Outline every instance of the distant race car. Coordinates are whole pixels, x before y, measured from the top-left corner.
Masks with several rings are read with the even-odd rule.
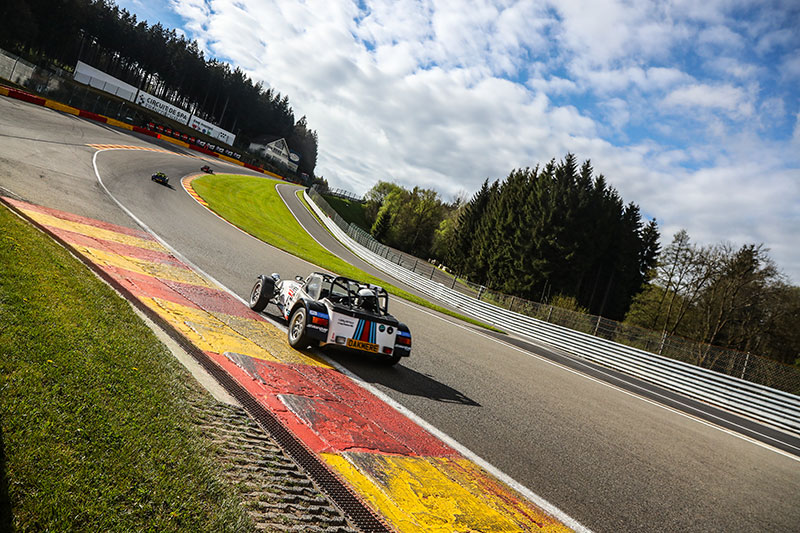
[[[411,350],[411,335],[407,326],[388,313],[388,294],[384,288],[370,284],[366,284],[344,277],[315,272],[304,279],[299,275],[292,280],[282,280],[278,274],[258,276],[250,296],[250,307],[257,312],[263,311],[270,303],[275,304],[288,323],[288,339],[291,346],[297,348],[335,346],[369,354],[375,360],[386,365],[394,365],[403,357],[409,357]]]
[[[164,185],[168,185],[168,183],[169,179],[165,173],[161,172],[157,172],[151,176],[151,180]]]
[[[211,170],[211,167],[207,165],[205,165],[201,167],[201,171],[207,173],[213,174],[214,172],[212,168]]]

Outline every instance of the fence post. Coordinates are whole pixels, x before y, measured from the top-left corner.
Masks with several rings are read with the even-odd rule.
[[[435,268],[436,268],[435,266],[431,265],[432,269],[431,268],[430,280],[432,280]]]
[[[412,268],[412,272],[416,272],[415,271],[418,261],[418,259],[415,259],[415,262]]]
[[[750,352],[747,352],[746,357],[746,358],[743,369],[741,375],[740,379],[744,379],[750,356]]]
[[[662,331],[662,336],[660,344],[657,353],[659,354],[657,355],[662,355],[663,349],[665,345],[666,337],[667,335],[665,330],[663,333]]]
[[[451,289],[453,289],[455,285],[457,278],[457,276],[454,276],[453,281],[451,287]]]
[[[14,82],[13,77],[17,64],[19,60],[19,56],[16,56],[16,58],[10,74],[9,76],[9,80],[12,82]]]
[[[476,298],[480,301],[485,288],[482,284],[479,288],[478,293]]]
[[[511,311],[513,311],[513,307],[516,300],[515,296],[512,295],[509,307],[510,312]]]
[[[599,314],[597,320],[595,327],[593,335],[597,336],[597,335],[599,328],[601,317]]]
[[[551,317],[553,312],[553,305],[549,306],[549,310],[547,320],[547,322],[549,322],[551,321]]]

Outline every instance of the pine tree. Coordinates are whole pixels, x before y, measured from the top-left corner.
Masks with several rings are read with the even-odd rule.
[[[391,218],[391,214],[388,206],[385,206],[379,210],[377,218],[371,229],[371,234],[376,240],[381,241],[385,236],[390,226]]]
[[[454,239],[449,247],[448,259],[450,266],[464,272],[471,270],[469,261],[473,243],[478,226],[484,214],[489,198],[488,177],[472,198],[460,211],[456,224]]]

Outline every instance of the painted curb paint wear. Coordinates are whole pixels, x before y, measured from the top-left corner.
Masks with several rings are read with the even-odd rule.
[[[295,351],[288,346],[283,332],[187,267],[147,233],[9,199],[3,201],[69,246],[76,253],[109,276],[209,356],[298,437],[398,531],[564,531],[568,529],[371,394],[312,353]]]

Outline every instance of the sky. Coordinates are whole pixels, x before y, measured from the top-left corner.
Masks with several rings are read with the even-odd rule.
[[[197,0],[121,0],[116,3],[152,23],[159,21],[196,40],[207,56],[225,60],[288,97],[297,119],[304,115],[320,139],[316,172],[334,186],[362,195],[379,180],[436,189],[445,201],[474,194],[484,180],[504,179],[514,168],[532,167],[573,153],[581,163],[588,159],[626,201],[638,204],[645,218],[658,220],[664,247],[682,227],[698,245],[763,243],[791,284],[800,282],[800,2],[719,0],[477,1]]]

